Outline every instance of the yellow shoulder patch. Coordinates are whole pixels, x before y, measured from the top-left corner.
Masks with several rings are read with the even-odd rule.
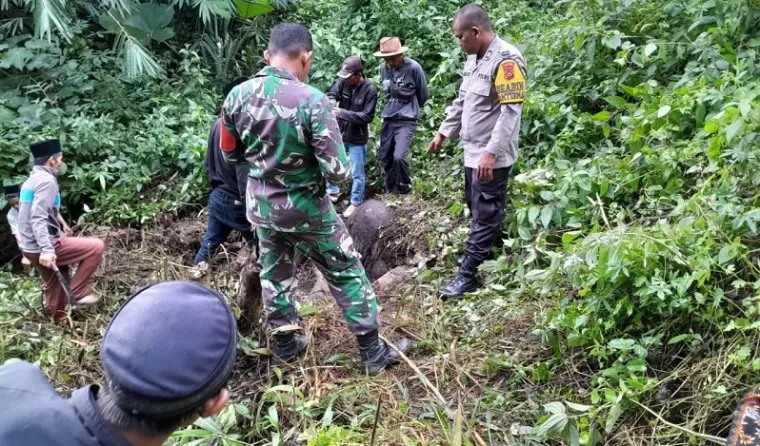
[[[526,79],[516,61],[510,59],[506,59],[499,64],[494,83],[497,96],[501,104],[520,103],[524,102],[526,86]]]

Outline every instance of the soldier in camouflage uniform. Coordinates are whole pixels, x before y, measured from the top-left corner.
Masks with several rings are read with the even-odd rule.
[[[249,162],[250,172],[247,188],[247,217],[256,229],[260,242],[261,282],[268,323],[274,330],[275,354],[286,361],[302,353],[308,348],[306,336],[278,332],[277,328],[300,323],[293,299],[297,284],[295,259],[297,251],[312,260],[323,274],[353,333],[357,336],[364,370],[373,374],[398,359],[397,353],[378,338],[377,300],[349,234],[326,194],[326,180],[336,183],[350,178],[348,159],[330,100],[320,91],[303,83],[311,67],[312,41],[309,31],[300,24],[283,23],[273,29],[265,56],[268,65],[251,79],[234,88],[227,97],[223,107],[224,129],[221,146],[228,162]],[[397,345],[402,351],[409,348],[410,342],[403,338]]]

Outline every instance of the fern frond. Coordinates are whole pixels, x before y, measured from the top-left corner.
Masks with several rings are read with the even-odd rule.
[[[63,38],[70,42],[73,36],[70,25],[70,18],[67,14],[65,0],[35,0],[31,2],[35,20],[35,35],[40,38],[45,37],[50,41],[52,36],[53,26]]]
[[[156,77],[162,72],[161,68],[151,55],[140,42],[127,34],[122,39],[122,50],[124,55],[125,67],[127,76],[133,78],[137,77],[142,74],[146,74],[152,77]]]
[[[133,36],[129,33],[111,11],[106,9],[104,14],[110,18],[115,27],[112,31],[117,34],[115,45],[119,50],[124,59],[124,65],[125,71],[128,77],[133,78],[146,74],[152,77],[156,77],[162,72],[161,68],[145,47]]]
[[[235,13],[236,9],[232,0],[192,0],[193,7],[197,8],[200,16],[204,24],[208,26],[214,18],[231,18]]]
[[[120,12],[125,15],[137,8],[137,2],[134,0],[100,0],[100,2],[104,8],[111,10],[116,10]]]

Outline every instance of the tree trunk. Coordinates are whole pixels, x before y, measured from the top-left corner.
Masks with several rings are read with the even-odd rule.
[[[261,326],[260,322],[263,316],[263,310],[262,289],[259,275],[261,270],[255,256],[251,255],[242,269],[240,273],[240,284],[236,304],[241,308],[241,316],[238,324],[240,333],[249,333],[255,331]]]

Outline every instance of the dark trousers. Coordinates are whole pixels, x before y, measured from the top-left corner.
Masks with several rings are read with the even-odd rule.
[[[195,259],[194,264],[208,261],[210,256],[213,256],[219,245],[225,241],[233,229],[238,230],[249,244],[255,243],[252,227],[246,217],[246,209],[245,204],[227,195],[219,189],[214,189],[209,198],[208,207],[209,217],[207,230]]]
[[[496,238],[499,233],[501,223],[505,215],[507,192],[507,184],[511,167],[493,169],[493,179],[486,183],[480,182],[477,177],[477,169],[471,168],[465,168],[465,190],[466,202],[471,214],[470,233],[465,245],[465,254],[480,262],[487,260],[490,256]]]
[[[393,194],[410,192],[411,186],[410,169],[406,157],[412,142],[413,135],[416,129],[417,125],[416,121],[395,121],[384,120],[381,131],[380,150],[380,158],[385,174],[385,186],[388,191]]]

